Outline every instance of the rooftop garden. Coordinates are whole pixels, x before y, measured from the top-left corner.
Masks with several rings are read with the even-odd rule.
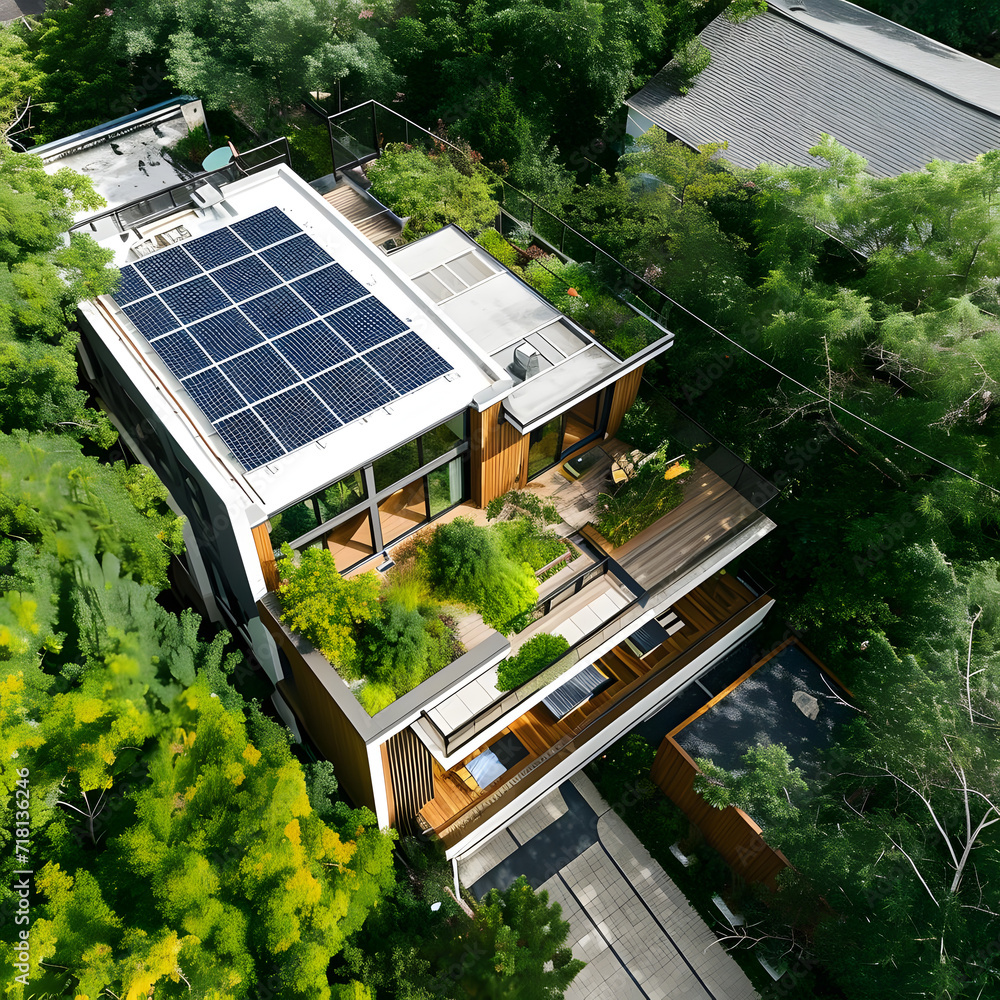
[[[382,576],[374,570],[346,578],[337,571],[332,554],[326,548],[309,548],[297,554],[285,543],[279,592],[284,622],[302,634],[328,658],[371,716],[466,652],[459,635],[460,620],[471,613],[479,614],[486,625],[507,636],[527,626],[537,600],[539,579],[576,556],[576,551],[549,527],[559,516],[533,494],[513,492],[492,502],[487,511],[489,525],[479,525],[464,517],[419,531],[393,550],[394,566]],[[512,666],[513,677],[527,669],[540,652],[534,646]]]
[[[366,165],[374,196],[407,221],[402,239],[413,240],[453,223],[470,233],[488,253],[523,279],[566,315],[576,320],[602,344],[624,360],[660,338],[663,332],[611,294],[595,265],[565,259],[545,246],[526,225],[511,232],[509,241],[494,228],[501,209],[496,197],[500,179],[482,164],[480,155],[468,147],[440,142],[431,150],[400,144],[388,144],[378,159]]]

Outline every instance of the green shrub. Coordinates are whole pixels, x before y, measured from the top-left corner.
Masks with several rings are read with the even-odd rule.
[[[511,560],[527,562],[535,572],[567,552],[565,542],[550,531],[540,530],[527,518],[523,518],[498,523],[494,527],[500,538],[503,549]]]
[[[518,251],[493,228],[486,228],[476,236],[476,242],[500,263],[511,270],[517,267]]]
[[[363,643],[365,676],[374,681],[390,685],[398,695],[409,691],[424,679],[428,659],[429,643],[424,616],[415,608],[407,608],[404,604],[383,596],[380,615],[366,629]]]
[[[427,550],[427,564],[431,582],[443,595],[478,610],[487,626],[508,634],[510,620],[534,606],[537,596],[537,584],[530,566],[510,558],[504,550],[499,536],[489,529],[475,525],[470,518],[458,518],[438,527]]]
[[[688,476],[664,479],[665,463],[653,460],[644,466],[614,494],[600,493],[597,498],[595,506],[598,513],[596,524],[598,530],[613,546],[620,546],[683,502],[683,483]]]
[[[497,688],[501,691],[509,691],[528,681],[550,665],[571,647],[564,637],[547,633],[539,633],[524,644],[515,655],[501,662],[498,668]]]
[[[357,677],[356,644],[362,630],[380,615],[379,592],[380,581],[374,571],[358,575],[348,580],[343,578],[337,570],[332,554],[325,548],[308,548],[299,555],[297,565],[295,555],[287,543],[281,548],[285,558],[279,565],[285,575],[278,592],[283,611],[282,620],[301,633],[348,677]]]
[[[500,208],[492,197],[492,181],[487,172],[470,160],[459,170],[450,158],[461,154],[447,149],[430,154],[399,144],[389,144],[379,158],[368,166],[368,175],[372,183],[372,194],[399,215],[410,218],[403,233],[406,238],[413,239],[454,223],[474,235],[492,224]]]
[[[555,506],[550,503],[544,503],[537,493],[526,490],[512,490],[488,502],[486,509],[487,520],[508,520],[516,516],[529,517],[539,525],[560,523],[561,518]]]
[[[386,684],[372,681],[368,681],[361,688],[356,691],[356,696],[361,705],[369,715],[373,716],[396,700],[396,694],[392,687]]]

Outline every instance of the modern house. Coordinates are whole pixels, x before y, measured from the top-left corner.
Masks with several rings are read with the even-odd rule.
[[[158,472],[188,522],[186,555],[176,568],[177,587],[239,634],[271,677],[282,716],[334,762],[342,788],[384,824],[440,836],[452,860],[477,846],[669,699],[763,621],[772,600],[726,566],[775,526],[760,509],[777,491],[678,412],[670,440],[691,464],[677,507],[617,548],[593,530],[595,497],[642,464],[644,456],[616,435],[639,389],[644,364],[672,344],[670,332],[624,360],[506,269],[462,231],[452,226],[385,254],[326,199],[282,164],[242,176],[212,174],[185,184],[179,196],[118,208],[82,225],[114,253],[123,276],[118,293],[82,304],[81,365],[132,452]],[[391,569],[395,547],[422,527],[464,515],[483,523],[488,502],[519,486],[551,499],[579,556],[542,581],[529,627],[506,638],[469,614],[461,624],[464,653],[374,715],[367,713],[332,663],[280,619],[280,546],[326,548],[343,574]],[[563,635],[570,649],[542,672],[506,693],[496,689],[496,665],[540,630]]]
[[[727,141],[726,159],[751,169],[763,162],[817,166],[823,163],[808,153],[824,132],[866,158],[874,176],[891,176],[922,168],[933,159],[965,162],[1000,146],[1000,73],[998,69],[843,0],[769,0],[766,11],[738,24],[719,16],[700,34],[712,61],[682,92],[677,63],[668,64],[628,100],[628,134],[636,138],[655,125],[689,146]]]

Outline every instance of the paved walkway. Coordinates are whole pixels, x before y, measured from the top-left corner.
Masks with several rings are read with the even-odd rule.
[[[473,855],[459,861],[461,879],[479,897],[494,885],[505,888],[521,873],[562,907],[563,917],[571,923],[569,941],[575,956],[588,963],[566,993],[566,1000],[752,1000],[758,995],[741,969],[716,941],[716,937],[616,813],[611,810],[585,775],[577,774]]]

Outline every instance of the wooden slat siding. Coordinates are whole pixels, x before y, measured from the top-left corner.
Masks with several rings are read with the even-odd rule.
[[[669,735],[661,744],[651,770],[651,778],[703,833],[707,842],[718,851],[734,871],[748,882],[762,882],[775,889],[775,876],[791,864],[781,852],[770,847],[763,838],[761,829],[743,810],[730,806],[721,810],[712,807],[693,789],[693,781],[700,771],[692,759]]]
[[[602,717],[593,719],[586,718],[579,724],[564,748],[568,755],[597,735],[622,715],[641,701],[664,680],[681,670],[722,637],[713,635],[692,646],[665,670],[649,672],[615,693],[616,701]],[[524,783],[514,782],[511,787],[511,796],[506,795],[509,779],[503,779],[498,789],[489,788],[488,792],[496,797],[486,803],[475,800],[449,819],[445,826],[436,826],[435,831],[448,849],[466,836],[475,824],[497,813],[560,763],[564,755],[560,753],[548,758],[533,769]],[[757,599],[737,615],[729,624],[731,631],[771,601],[765,596]],[[536,761],[529,757],[520,770],[528,770]],[[520,731],[515,722],[510,728],[520,736]],[[524,718],[531,715],[537,724],[538,720],[530,710]]]
[[[268,591],[277,591],[279,583],[279,576],[266,522],[253,528],[252,532],[255,546]]]
[[[613,397],[605,433],[605,440],[614,436],[620,427],[623,416],[635,401],[641,382],[644,365],[626,375],[615,384]]]
[[[471,492],[473,503],[478,507],[484,507],[493,499],[520,485],[526,466],[525,458],[528,444],[528,437],[522,435],[502,417],[502,403],[497,403],[481,413],[470,409]]]
[[[264,624],[289,661],[298,695],[298,716],[307,733],[325,757],[333,763],[337,779],[356,806],[366,806],[374,812],[375,803],[366,745],[364,741],[284,632],[270,627],[265,619]]]
[[[417,834],[416,817],[420,810],[434,795],[434,784],[431,755],[413,732],[408,728],[399,732],[383,745],[387,753],[395,812],[395,826],[404,833]]]

